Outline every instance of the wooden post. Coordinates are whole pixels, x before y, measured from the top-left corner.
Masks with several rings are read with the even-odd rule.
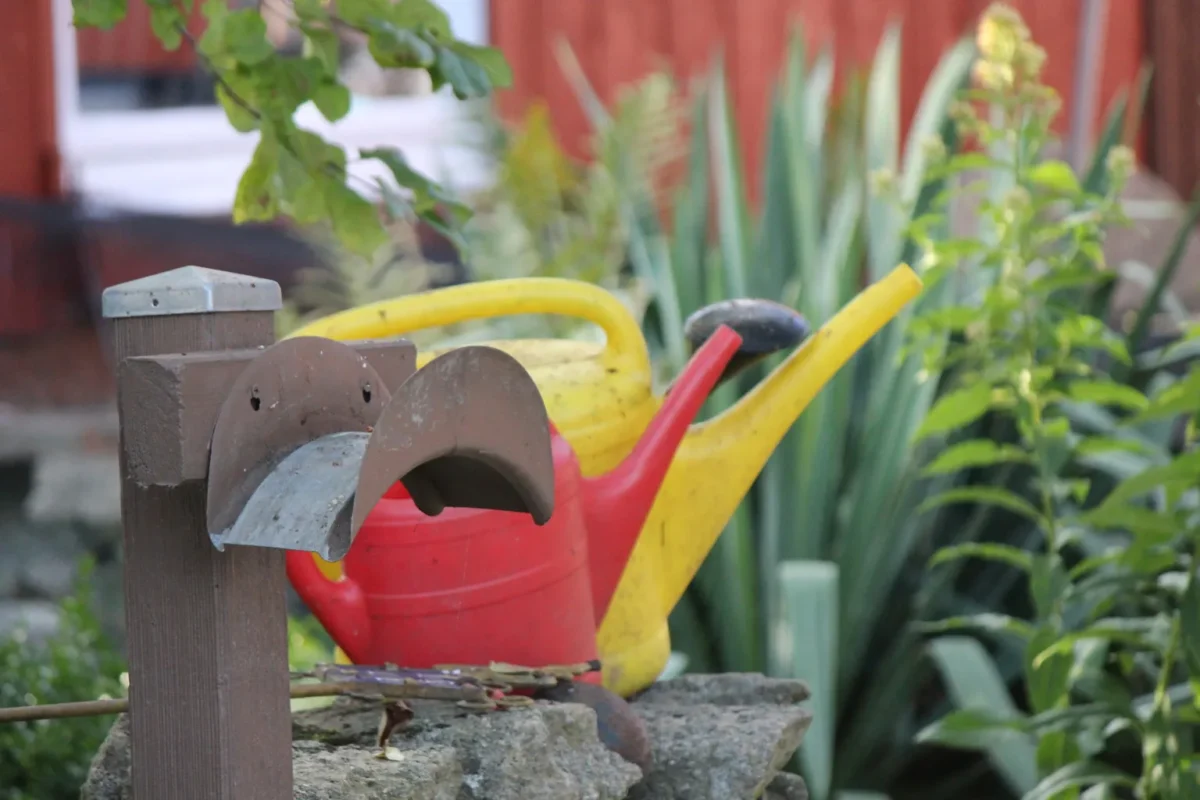
[[[290,800],[293,796],[286,623],[284,550],[255,547],[214,548],[206,528],[206,480],[195,480],[177,485],[140,485],[131,475],[125,432],[141,421],[127,418],[122,406],[122,513],[124,528],[124,581],[129,665],[133,800]],[[186,267],[106,289],[102,313],[110,322],[121,396],[122,361],[135,356],[241,349],[273,344],[275,311],[281,307],[281,290],[275,282],[195,267]]]

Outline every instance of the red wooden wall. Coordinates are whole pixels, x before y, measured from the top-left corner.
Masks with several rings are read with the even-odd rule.
[[[923,85],[947,46],[972,27],[989,0],[491,0],[491,41],[505,53],[514,68],[514,88],[501,94],[501,109],[513,116],[538,97],[547,100],[565,145],[577,155],[586,151],[587,122],[549,44],[558,36],[565,36],[592,84],[606,101],[613,101],[617,89],[660,65],[669,65],[682,78],[707,69],[719,48],[725,58],[749,176],[758,176],[771,92],[783,58],[791,20],[801,20],[810,46],[832,43],[842,72],[846,66],[869,66],[887,21],[898,17],[904,22],[902,107],[905,121],[911,117]],[[1048,51],[1047,80],[1063,94],[1067,115],[1077,40],[1078,0],[1011,0],[1030,26],[1033,36]],[[1116,90],[1134,81],[1143,55],[1143,0],[1109,0],[1099,115]]]
[[[166,51],[150,28],[148,5],[142,0],[135,0],[129,3],[126,17],[109,31],[94,29],[82,29],[77,32],[77,58],[80,69],[97,73],[141,73],[145,72],[168,73],[186,73],[196,69],[197,59],[192,47],[187,41],[174,51]],[[198,36],[203,29],[202,3],[196,2],[188,29]]]
[[[50,3],[43,0],[25,0],[7,4],[0,30],[0,143],[9,155],[0,159],[0,194],[38,196],[57,190],[58,166],[55,125],[53,57],[51,40]]]
[[[49,196],[59,193],[59,160],[56,142],[51,9],[48,0],[25,0],[7,3],[0,28],[0,195],[31,197]],[[31,254],[38,250],[36,233],[27,227],[0,219],[0,332],[33,330],[45,323],[44,308],[58,305],[61,287],[41,274]]]

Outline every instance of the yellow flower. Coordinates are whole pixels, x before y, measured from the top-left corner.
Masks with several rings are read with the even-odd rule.
[[[897,186],[897,177],[894,171],[886,167],[874,170],[868,174],[868,186],[871,193],[878,195],[886,195],[891,193]]]
[[[1009,88],[1013,85],[1015,76],[1012,65],[982,60],[975,63],[973,73],[975,80],[982,88],[997,91]]]
[[[976,43],[984,60],[1010,63],[1015,59],[1019,45],[1029,41],[1030,34],[1019,13],[1006,3],[996,2],[989,7],[981,19],[977,28]]]
[[[1119,145],[1112,148],[1109,152],[1106,159],[1106,165],[1109,171],[1116,177],[1123,179],[1132,174],[1136,168],[1136,158],[1132,149],[1124,145]]]
[[[921,143],[922,152],[928,164],[938,164],[945,160],[947,153],[947,149],[944,140],[939,135],[931,135],[924,137]]]

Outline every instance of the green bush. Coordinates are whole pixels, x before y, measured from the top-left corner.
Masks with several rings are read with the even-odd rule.
[[[919,432],[943,445],[926,474],[962,476],[1003,464],[1013,480],[960,483],[926,498],[922,511],[960,504],[996,508],[1026,537],[964,542],[938,550],[932,564],[990,563],[1014,577],[1026,596],[1025,608],[1013,615],[996,608],[953,609],[955,615],[924,626],[927,630],[984,632],[998,659],[1014,662],[1023,684],[1017,707],[1001,686],[989,696],[959,680],[950,662],[972,662],[977,674],[998,674],[980,641],[958,635],[936,639],[931,647],[960,708],[922,731],[923,740],[986,752],[1013,791],[1030,800],[1113,796],[1132,791],[1137,798],[1179,798],[1200,796],[1193,741],[1200,701],[1189,689],[1200,684],[1200,589],[1194,560],[1200,538],[1200,456],[1192,434],[1174,455],[1147,430],[1159,422],[1200,415],[1200,368],[1181,378],[1160,374],[1144,382],[1134,361],[1145,324],[1119,334],[1090,312],[1113,281],[1100,249],[1106,229],[1124,218],[1119,195],[1135,163],[1128,148],[1112,148],[1101,171],[1079,177],[1068,164],[1044,156],[1059,99],[1039,80],[1044,55],[1015,11],[997,5],[980,25],[981,56],[975,67],[976,85],[955,112],[960,135],[980,143],[980,152],[949,159],[946,172],[977,171],[976,180],[960,191],[981,193],[978,231],[958,240],[925,240],[930,279],[968,282],[972,301],[919,317],[909,329],[917,341],[936,337],[925,364],[952,377]]]
[[[120,677],[125,665],[117,650],[103,636],[98,619],[92,610],[91,562],[82,564],[73,594],[62,602],[60,626],[54,635],[41,646],[32,646],[21,632],[0,643],[0,707],[87,700],[124,695]],[[0,724],[0,800],[76,800],[93,756],[112,724],[112,717],[99,717]]]

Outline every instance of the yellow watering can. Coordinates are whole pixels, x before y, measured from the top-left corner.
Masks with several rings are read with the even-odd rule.
[[[662,672],[671,651],[666,619],[780,440],[814,396],[866,342],[920,292],[921,282],[904,264],[862,292],[735,405],[717,417],[692,426],[675,455],[597,634],[606,687],[625,697],[646,687]],[[602,475],[628,455],[663,400],[652,391],[650,358],[638,324],[615,296],[591,284],[563,279],[525,278],[466,284],[371,304],[323,318],[289,334],[347,340],[384,338],[473,319],[520,314],[555,314],[579,317],[603,328],[605,344],[558,340],[512,340],[487,343],[513,355],[530,373],[541,392],[551,419],[576,452],[584,475]],[[321,563],[322,569],[331,579],[341,575],[337,565]],[[418,367],[437,355],[438,351],[419,353]]]

